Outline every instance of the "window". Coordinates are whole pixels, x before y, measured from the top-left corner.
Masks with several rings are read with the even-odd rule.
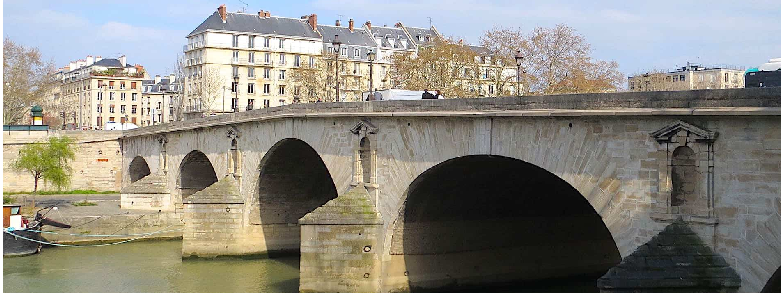
[[[256,37],[252,36],[248,36],[248,48],[254,48],[254,38]]]
[[[680,75],[680,81],[683,82],[686,80],[685,77],[685,75]]]
[[[232,47],[238,47],[238,42],[239,36],[237,35],[233,35],[232,38]]]
[[[109,89],[114,89],[114,81],[109,81]]]
[[[494,93],[494,85],[489,85],[489,94],[493,95]]]
[[[724,76],[724,82],[728,82],[729,73],[725,73]]]
[[[315,63],[315,60],[313,56],[310,56],[309,59],[309,66],[310,68],[314,67]]]
[[[125,101],[126,99],[126,93],[122,92],[124,93],[120,93],[120,99],[121,101]]]
[[[278,94],[281,95],[285,95],[285,87],[284,85],[280,85],[278,89]]]
[[[120,89],[124,89],[126,88],[124,80],[123,82],[120,82]]]
[[[269,48],[270,46],[270,38],[264,38],[264,46],[265,48]]]
[[[674,75],[673,78],[673,82],[678,82],[678,75]]]
[[[237,112],[238,106],[238,99],[236,98],[232,98],[231,101],[231,109],[235,110],[233,111],[236,112]]]
[[[233,55],[232,56],[234,57],[232,57],[233,62],[238,62],[239,60],[239,52],[237,51],[233,51]]]
[[[250,78],[253,78],[254,76],[254,68],[252,67],[248,67],[250,68],[247,68],[248,74],[246,75]]]
[[[137,93],[131,93],[131,101],[136,101],[137,99]]]
[[[284,41],[283,39],[279,39],[279,47],[280,49],[284,48]]]
[[[353,73],[356,74],[360,74],[360,70],[359,63],[354,63],[354,68]]]
[[[103,82],[102,80],[98,80],[98,88],[100,88],[104,86]]]
[[[247,93],[252,94],[256,93],[255,92],[255,84],[253,83],[248,83],[248,89]]]
[[[126,111],[126,107],[125,105],[121,105],[120,108],[120,113],[124,114]]]
[[[263,78],[268,79],[270,79],[270,73],[271,69],[269,68],[264,68]]]
[[[361,58],[360,51],[357,47],[355,50],[354,48],[354,58],[359,59]]]
[[[285,76],[286,70],[279,70],[279,78],[280,80],[284,80],[285,78]]]
[[[347,56],[347,48],[342,48],[341,53],[342,56]]]
[[[284,65],[285,63],[285,58],[286,60],[285,56],[286,58],[285,54],[280,54],[279,57],[280,57],[279,60],[280,65]]]
[[[110,94],[109,100],[114,100],[115,98],[115,93],[113,92],[108,93]]]
[[[131,114],[136,114],[137,112],[137,105],[132,105],[131,108]]]
[[[103,98],[103,92],[98,92],[97,95],[97,100],[102,100]]]
[[[266,64],[270,64],[271,63],[270,58],[271,60],[271,54],[269,53],[265,53],[264,60],[264,61]]]
[[[234,66],[232,68],[233,77],[238,77],[239,75],[238,67]]]
[[[115,120],[115,117],[109,117],[109,121],[112,122],[116,121]],[[113,114],[113,111],[112,112]]]
[[[295,67],[299,67],[300,65],[300,55],[295,55],[294,58],[294,65]]]
[[[248,63],[253,64],[254,62],[254,52],[249,52],[248,57]]]
[[[110,109],[109,112],[111,113],[115,113],[115,107],[114,105],[110,105]]]
[[[131,82],[131,89],[136,89],[137,87],[137,82]]]
[[[238,82],[232,82],[231,85],[231,91],[232,93],[236,93],[238,89]]]
[[[156,109],[159,109],[157,110],[161,109],[161,106],[162,102],[158,102],[157,105]]]
[[[270,94],[270,84],[264,84],[263,87],[263,94]]]
[[[270,107],[270,100],[266,99],[264,99],[264,108],[266,108]]]
[[[102,113],[102,105],[98,104],[96,109],[97,113]],[[99,116],[98,118],[100,118]]]
[[[251,110],[254,109],[254,99],[248,99],[247,110]]]

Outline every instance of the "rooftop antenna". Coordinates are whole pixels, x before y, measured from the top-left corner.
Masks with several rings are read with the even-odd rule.
[[[429,28],[433,27],[432,26],[432,18],[431,17],[427,17],[429,21]]]
[[[245,13],[247,8],[248,8],[248,3],[245,2],[241,0],[237,0],[240,2],[245,5],[243,6],[245,7],[242,7],[240,12],[243,13]]]
[[[341,14],[338,14],[340,24],[342,22],[342,18],[345,16]]]

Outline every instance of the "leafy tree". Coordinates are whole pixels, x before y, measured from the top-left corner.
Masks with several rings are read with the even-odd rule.
[[[12,168],[17,171],[22,172],[28,172],[34,177],[34,192],[37,192],[40,178],[55,185],[58,189],[62,189],[70,184],[71,174],[71,168],[68,163],[76,157],[72,146],[73,140],[67,137],[50,137],[47,143],[39,143],[29,144],[23,147],[19,152],[19,156],[13,163]]]
[[[16,44],[10,38],[5,38],[3,44],[3,94],[3,124],[20,124],[28,114],[30,107],[37,104],[45,104],[44,99],[56,85],[53,73],[55,68],[52,61],[44,62],[38,48],[31,48]]]
[[[329,92],[332,86],[330,77],[333,75],[333,56],[335,55],[324,52],[324,56],[313,58],[314,64],[303,64],[299,67],[291,69],[290,79],[299,89],[293,91],[294,98],[301,102],[315,102],[319,100],[326,101],[329,94],[332,96],[335,94]]]
[[[401,53],[395,54],[390,57],[392,65],[389,75],[394,84],[398,87],[410,90],[440,90],[447,98],[473,96],[468,89],[475,86],[476,77],[479,73],[480,66],[476,59],[477,53],[468,47],[452,40],[440,39],[435,39],[432,46],[420,47],[417,54]]]
[[[521,82],[526,85],[525,90],[541,94],[588,93],[616,91],[623,86],[624,76],[618,70],[618,64],[614,61],[600,61],[592,59],[590,44],[586,41],[585,37],[572,28],[563,24],[551,28],[541,27],[535,28],[530,34],[524,34],[519,28],[507,28],[497,27],[485,33],[481,40],[481,45],[500,56],[508,64],[515,64],[514,56],[519,49],[524,57],[522,66]]]

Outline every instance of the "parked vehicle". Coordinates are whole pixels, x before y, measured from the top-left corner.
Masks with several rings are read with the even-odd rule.
[[[132,123],[119,123],[114,121],[110,121],[105,124],[104,129],[105,130],[126,130],[138,128],[138,126]]]

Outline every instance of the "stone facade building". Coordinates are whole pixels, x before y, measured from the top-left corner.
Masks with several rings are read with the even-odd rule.
[[[141,119],[141,113],[130,113],[133,106],[140,107],[142,93],[141,88],[142,82],[146,73],[143,66],[128,64],[124,55],[116,59],[88,56],[84,59],[73,62],[56,73],[57,80],[60,82],[59,89],[55,91],[60,95],[54,97],[60,99],[59,104],[63,105],[61,109],[67,109],[66,117],[69,115],[76,116],[76,125],[80,121],[82,129],[103,129],[106,122],[129,122],[137,124]]]
[[[630,91],[669,91],[688,90],[744,88],[744,70],[724,68],[709,68],[689,63],[686,67],[682,67],[674,71],[665,73],[647,73],[628,77],[628,87]]]
[[[176,76],[172,74],[163,78],[157,74],[154,79],[144,80],[143,85],[142,103],[137,110],[134,106],[130,112],[134,114],[138,111],[140,111],[142,118],[139,126],[145,126],[168,122],[176,120],[175,115],[181,106],[178,102],[182,91],[181,84],[176,82]]]

